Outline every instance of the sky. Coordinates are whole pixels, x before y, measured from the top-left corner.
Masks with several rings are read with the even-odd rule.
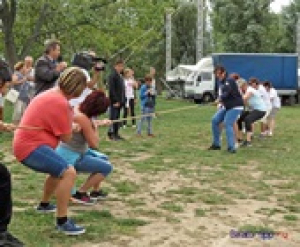
[[[277,13],[280,12],[280,11],[282,7],[290,4],[291,2],[291,0],[275,0],[271,5],[271,9],[275,12]]]

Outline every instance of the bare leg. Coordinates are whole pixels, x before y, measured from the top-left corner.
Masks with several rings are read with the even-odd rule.
[[[269,128],[270,134],[273,134],[275,126],[275,120],[273,117],[271,120],[270,118],[269,124]]]
[[[249,142],[251,142],[252,136],[252,132],[247,132],[246,136],[246,140]]]
[[[74,185],[75,180],[76,176],[76,172],[74,168],[73,167],[69,167],[64,173],[58,185],[56,190],[57,204],[57,217],[63,217],[67,216],[67,209],[71,194],[71,190]]]
[[[47,177],[44,184],[44,190],[42,200],[42,202],[49,202],[57,187],[61,179],[50,176],[47,176]]]
[[[99,190],[101,182],[103,181],[105,177],[101,174],[100,173],[96,173],[89,176],[89,177],[79,190],[79,192],[86,192],[91,188],[93,187],[94,190]]]

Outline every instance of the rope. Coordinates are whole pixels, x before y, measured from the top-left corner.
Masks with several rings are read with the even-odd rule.
[[[140,119],[144,117],[146,117],[158,115],[162,115],[171,113],[191,109],[198,107],[199,107],[198,105],[194,105],[192,106],[184,107],[173,109],[163,111],[152,113],[139,115],[134,117],[123,118],[116,120],[112,120],[112,123],[119,123],[125,121],[129,121],[133,119]]]
[[[192,106],[182,107],[174,109],[172,109],[161,111],[154,113],[144,114],[133,117],[123,118],[116,120],[111,120],[112,124],[116,123],[120,123],[124,121],[129,121],[135,119],[140,119],[144,117],[146,117],[158,115],[162,115],[171,113],[178,112],[186,110],[193,109],[199,107],[198,105],[194,105]],[[20,126],[16,126],[16,129],[31,130],[35,130],[40,131],[44,130],[43,128],[34,126],[22,126],[18,125]],[[210,104],[205,104],[207,105],[203,105],[203,106],[212,105]]]
[[[16,126],[16,129],[31,130],[44,130],[44,129],[40,127],[30,126]]]

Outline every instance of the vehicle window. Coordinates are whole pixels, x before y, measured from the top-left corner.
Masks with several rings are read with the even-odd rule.
[[[186,86],[193,86],[194,82],[192,81],[187,81],[185,82]]]
[[[212,73],[206,72],[202,72],[201,75],[202,81],[211,81],[212,79]]]

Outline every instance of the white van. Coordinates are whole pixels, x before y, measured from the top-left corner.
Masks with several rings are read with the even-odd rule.
[[[215,98],[215,77],[212,69],[208,68],[210,69],[203,69],[199,72],[195,72],[188,77],[185,83],[185,97],[190,98],[194,99],[195,103],[203,102],[204,103],[212,102]]]

